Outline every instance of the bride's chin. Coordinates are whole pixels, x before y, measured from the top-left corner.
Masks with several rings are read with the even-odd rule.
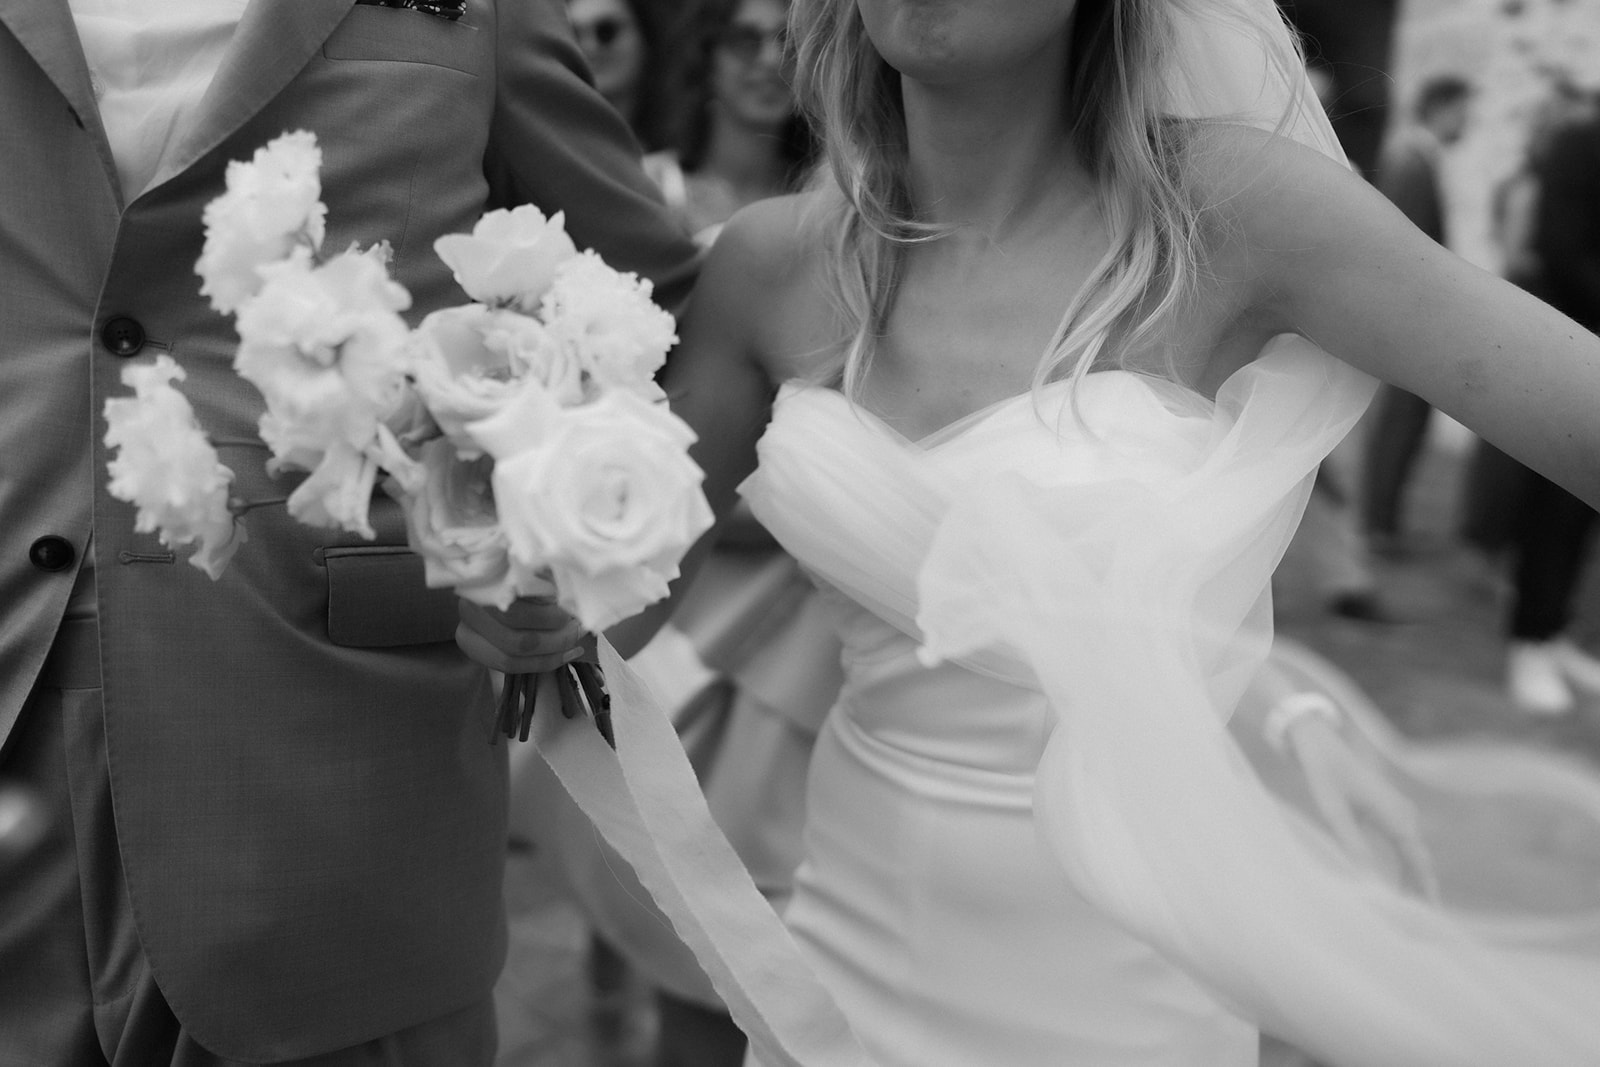
[[[946,0],[862,0],[861,9],[868,36],[877,52],[895,69],[902,70],[901,64],[925,62],[953,56],[961,36],[958,22],[961,12]]]
[[[1053,71],[1060,67],[1060,61],[1049,61],[1047,57],[1063,50],[1054,46],[1065,38],[1065,27],[1061,20],[1016,19],[997,26],[982,24],[981,13],[968,6],[943,0],[862,0],[863,15],[872,6],[872,17],[866,19],[869,39],[886,64],[904,77],[931,86],[947,86],[1014,78],[1020,72],[1038,67],[1042,58]]]

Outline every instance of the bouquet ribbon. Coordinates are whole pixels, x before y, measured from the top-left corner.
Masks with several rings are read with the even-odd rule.
[[[871,1064],[844,1015],[805,960],[771,905],[761,895],[711,815],[675,731],[644,682],[602,637],[600,644],[601,664],[611,696],[615,749],[588,723],[555,715],[534,715],[531,735],[541,757],[607,842],[625,858],[702,967],[750,1042],[756,1058],[767,1067],[867,1067]]]

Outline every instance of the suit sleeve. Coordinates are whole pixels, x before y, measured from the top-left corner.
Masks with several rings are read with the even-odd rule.
[[[1550,301],[1559,309],[1592,329],[1600,326],[1600,126],[1591,124],[1569,129],[1556,136],[1537,167],[1540,191],[1534,242],[1544,270]]]
[[[566,228],[580,248],[593,248],[612,266],[653,280],[656,300],[670,310],[679,311],[698,270],[700,250],[664,206],[658,191],[641,168],[641,150],[624,122],[592,86],[583,58],[570,34],[562,0],[505,0],[498,4],[496,104],[487,167],[495,197],[512,202],[531,201],[548,213],[565,212]]]

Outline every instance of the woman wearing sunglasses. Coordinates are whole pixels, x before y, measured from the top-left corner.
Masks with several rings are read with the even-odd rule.
[[[577,41],[590,68],[596,87],[625,119],[646,151],[654,152],[668,146],[674,111],[671,95],[666,89],[668,62],[665,27],[655,7],[646,0],[568,0],[567,11]]]

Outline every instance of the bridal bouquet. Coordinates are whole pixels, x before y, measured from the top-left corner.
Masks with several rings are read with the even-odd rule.
[[[411,547],[424,559],[428,584],[501,609],[520,596],[552,596],[594,633],[664,597],[686,549],[713,521],[688,449],[695,436],[668,408],[654,377],[676,339],[673,319],[650,300],[650,285],[575,247],[558,214],[548,219],[532,206],[486,214],[469,234],[441,236],[434,248],[473,302],[431,313],[411,330],[402,317],[411,296],[389,276],[387,244],[324,255],[319,149],[312,133],[284,134],[227,171],[226,191],[205,208],[206,241],[196,269],[213,308],[234,315],[240,340],[233,366],[266,400],[259,430],[271,453],[268,470],[308,472],[284,501],[243,501],[230,496],[231,478],[177,387],[185,372],[166,356],[122,374],[135,395],[107,400],[110,493],[138,507],[137,530],[158,533],[168,547],[197,546],[189,561],[216,580],[245,541],[242,515],[252,508],[281,502],[299,522],[375,536],[367,517],[373,490],[380,485],[404,507]],[[564,711],[603,710],[604,690],[591,667],[582,665],[553,680]],[[504,687],[496,730],[526,737],[536,681],[513,675]]]

